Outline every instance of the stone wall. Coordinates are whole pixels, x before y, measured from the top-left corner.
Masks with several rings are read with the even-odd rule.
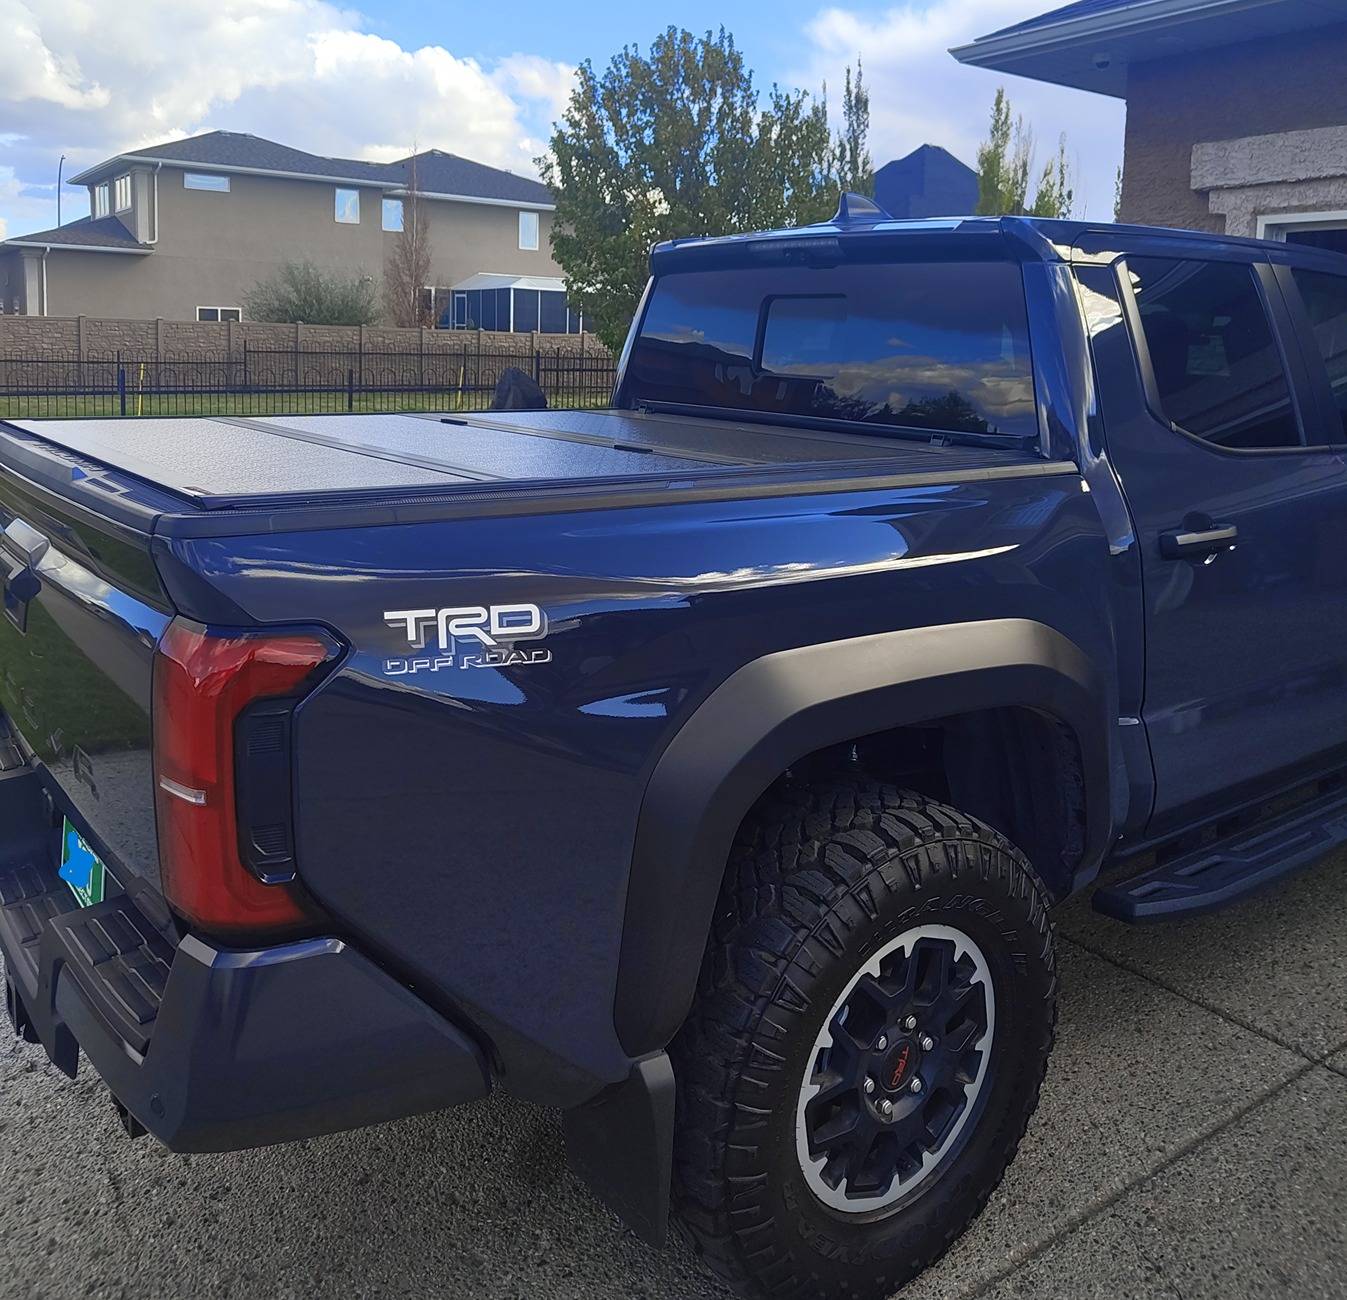
[[[1124,221],[1202,229],[1219,233],[1227,229],[1224,210],[1212,203],[1211,162],[1221,153],[1203,148],[1212,142],[1240,140],[1249,137],[1276,137],[1347,125],[1347,77],[1343,77],[1342,54],[1347,45],[1347,26],[1325,28],[1140,63],[1130,69],[1122,207]],[[1306,193],[1288,202],[1270,195],[1275,210],[1313,207],[1322,197]]]
[[[608,351],[594,335],[527,334],[365,326],[323,326],[253,322],[183,322],[164,320],[116,320],[81,317],[58,318],[0,315],[0,358],[50,360],[106,360],[119,355],[127,361],[202,360],[241,356],[244,352],[277,352],[377,354],[408,358],[479,352],[531,356],[536,352],[609,356]]]

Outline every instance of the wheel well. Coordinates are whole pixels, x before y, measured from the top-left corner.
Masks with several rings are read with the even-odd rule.
[[[1056,898],[1065,896],[1084,855],[1086,843],[1085,777],[1079,744],[1071,729],[1053,716],[1027,707],[1002,707],[967,713],[874,733],[816,751],[793,765],[784,776],[804,779],[857,768],[876,778],[948,803],[1001,832],[1024,852]]]

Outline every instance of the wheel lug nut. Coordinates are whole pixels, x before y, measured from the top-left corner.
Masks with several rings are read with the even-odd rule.
[[[915,1029],[918,1023],[915,1015],[909,1015],[904,1021],[904,1028],[909,1031]]]
[[[920,1094],[923,1090],[923,1084],[920,1076],[914,1076],[909,1085],[909,1090],[914,1094]]]
[[[886,1118],[892,1117],[893,1109],[893,1103],[886,1098],[880,1103],[879,1108],[882,1115]]]
[[[920,1039],[920,1045],[923,1051],[929,1052],[935,1045],[934,1039],[928,1035],[923,1035]]]
[[[880,1052],[885,1051],[888,1045],[886,1036],[881,1035],[878,1039],[875,1045],[875,1050]]]
[[[864,1092],[868,1095],[873,1094],[876,1086],[873,1078],[867,1077],[864,1081],[863,1088]]]

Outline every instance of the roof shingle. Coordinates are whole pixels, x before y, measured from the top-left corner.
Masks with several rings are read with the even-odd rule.
[[[981,39],[988,39],[1018,32],[1023,32],[1101,13],[1124,9],[1146,1],[1144,0],[1075,0],[1075,3],[1068,4],[1023,21],[998,30]]]
[[[138,243],[120,219],[113,215],[95,220],[85,217],[56,228],[15,237],[4,242],[10,244],[57,244],[95,248],[122,248],[130,250],[148,250],[149,246]]]
[[[86,170],[72,180],[77,184],[96,179],[113,170],[121,158],[136,157],[230,169],[234,168],[349,180],[399,189],[408,183],[412,156],[386,164],[313,154],[253,135],[226,131],[215,131],[161,145],[133,149]],[[537,181],[436,149],[416,154],[418,188],[429,194],[449,194],[506,202],[550,204],[552,198],[547,188]]]

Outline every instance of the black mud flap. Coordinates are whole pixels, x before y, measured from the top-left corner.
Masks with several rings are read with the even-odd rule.
[[[606,1205],[616,1213],[647,1243],[662,1248],[667,1236],[671,1189],[675,1095],[675,1078],[669,1057],[663,1051],[637,1062],[627,1080],[604,1090],[593,1100],[562,1115],[568,1163]]]

